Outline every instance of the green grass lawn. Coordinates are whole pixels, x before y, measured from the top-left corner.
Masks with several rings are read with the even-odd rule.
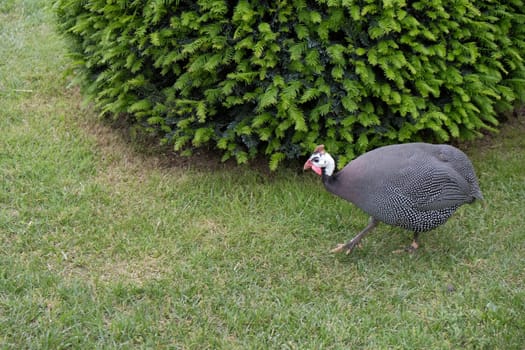
[[[411,243],[411,233],[382,224],[363,241],[363,247],[346,256],[329,254],[330,248],[352,237],[366,225],[367,217],[355,207],[326,193],[316,175],[290,167],[270,176],[255,168],[216,164],[213,160],[197,158],[181,161],[169,156],[152,156],[139,151],[121,134],[97,121],[96,113],[82,106],[80,94],[68,88],[63,73],[68,64],[63,41],[53,32],[52,19],[43,0],[2,0],[0,8],[0,347],[7,349],[119,348],[230,349],[523,349],[525,345],[525,137],[524,116],[511,119],[501,133],[462,147],[473,159],[487,203],[462,207],[447,224],[422,236],[420,250],[412,255],[391,253]]]

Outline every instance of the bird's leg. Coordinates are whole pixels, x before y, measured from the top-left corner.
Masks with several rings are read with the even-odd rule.
[[[362,238],[370,231],[374,228],[376,227],[379,222],[379,221],[372,217],[371,217],[367,226],[358,234],[351,240],[344,244],[338,244],[337,247],[331,250],[332,253],[338,253],[344,251],[348,254],[352,251],[355,246],[358,245]]]
[[[419,232],[414,232],[414,236],[413,241],[410,246],[409,245],[406,249],[407,252],[412,253],[416,251],[419,247],[418,239],[419,235]]]

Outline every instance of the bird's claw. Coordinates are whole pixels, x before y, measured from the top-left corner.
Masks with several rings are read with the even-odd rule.
[[[409,253],[415,253],[418,248],[419,248],[419,244],[414,240],[411,244],[411,245],[405,248],[405,251]]]
[[[419,247],[419,244],[416,242],[418,241],[413,241],[412,244],[407,247],[403,249],[399,249],[392,252],[395,254],[405,253],[409,253],[411,254],[416,252]]]
[[[361,247],[361,244],[358,242],[354,242],[353,240],[345,244],[342,243],[338,244],[337,245],[334,249],[331,250],[331,253],[339,253],[345,251],[345,252],[347,255],[351,253],[355,246]]]
[[[344,250],[345,244],[336,244],[338,245],[329,252],[334,253],[339,253],[343,251]]]

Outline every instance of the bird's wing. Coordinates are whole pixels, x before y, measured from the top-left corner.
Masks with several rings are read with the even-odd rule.
[[[418,176],[407,176],[412,181],[406,182],[397,189],[401,194],[409,198],[415,208],[419,210],[437,210],[451,207],[455,205],[460,205],[471,201],[470,186],[468,182],[456,171],[449,167],[439,167],[434,166],[421,168],[411,173]]]

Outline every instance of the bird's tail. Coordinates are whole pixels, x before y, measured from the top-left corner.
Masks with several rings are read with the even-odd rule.
[[[481,202],[484,208],[486,206],[486,202],[480,189],[478,188],[472,195],[472,199],[470,203],[474,203],[476,200]]]
[[[484,199],[483,195],[479,189],[474,195],[474,198],[478,200],[484,201]]]

